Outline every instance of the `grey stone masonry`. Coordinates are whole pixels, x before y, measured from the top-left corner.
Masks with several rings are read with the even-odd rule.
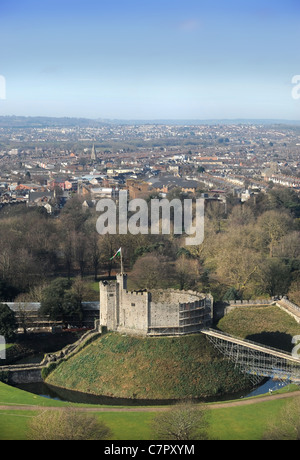
[[[135,335],[176,335],[199,332],[202,328],[211,326],[213,318],[213,300],[212,296],[193,291],[183,291],[171,289],[164,290],[142,291],[127,291],[127,274],[118,274],[115,281],[108,281],[100,282],[100,324],[104,326],[109,330]]]

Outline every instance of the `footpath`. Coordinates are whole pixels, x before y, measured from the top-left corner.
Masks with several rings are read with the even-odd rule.
[[[221,403],[209,403],[205,404],[208,409],[217,409],[256,404],[277,399],[283,399],[295,397],[300,397],[300,391],[295,391],[293,392],[261,396],[246,399],[242,399]],[[97,407],[93,406],[94,407],[76,407],[79,411],[90,412],[155,412],[167,410],[170,406],[150,406],[152,407],[145,406],[131,407],[101,406]],[[36,411],[43,410],[60,410],[69,406],[49,406],[27,405],[7,405],[9,404],[2,405],[0,404],[0,410],[12,410],[25,411],[32,410]],[[75,407],[71,403],[70,407]]]

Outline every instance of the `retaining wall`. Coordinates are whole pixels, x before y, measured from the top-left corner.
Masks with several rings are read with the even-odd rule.
[[[224,311],[224,315],[228,314],[236,308],[246,307],[255,306],[269,306],[275,303],[275,301],[271,299],[263,299],[254,300],[256,299],[252,300],[243,300],[229,301],[229,304],[225,307]]]
[[[300,307],[287,299],[280,299],[282,300],[276,302],[276,305],[283,310],[293,317],[299,324],[300,322]]]
[[[30,383],[36,383],[43,382],[42,376],[41,372],[43,367],[42,366],[34,367],[23,367],[25,368],[14,366],[16,367],[10,366],[0,366],[0,377],[2,373],[2,379],[5,383],[9,384]],[[7,367],[11,367],[8,370]]]
[[[54,362],[58,363],[75,353],[90,340],[101,335],[101,330],[95,329],[92,331],[88,331],[76,342],[67,346],[60,351],[52,354],[47,354],[40,364],[32,364],[0,366],[0,381],[10,384],[21,383],[34,383],[43,382],[42,373],[42,369],[45,368]]]

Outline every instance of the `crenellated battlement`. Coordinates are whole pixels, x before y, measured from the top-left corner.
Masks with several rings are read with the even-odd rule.
[[[145,290],[135,291],[127,291],[127,274],[120,274],[116,276],[116,281],[100,282],[100,324],[111,330],[130,334],[147,335],[171,335],[184,334],[198,332],[204,327],[208,327],[212,324],[213,310],[213,300],[212,296],[190,290],[184,291],[173,289],[161,289],[149,291]]]
[[[145,291],[126,291],[126,294],[135,295],[137,296],[147,294],[149,293]]]

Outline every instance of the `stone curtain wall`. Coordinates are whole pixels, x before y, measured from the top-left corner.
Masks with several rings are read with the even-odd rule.
[[[299,323],[300,323],[300,306],[297,305],[293,303],[287,299],[282,298],[282,299],[276,302],[276,305],[280,308],[287,312],[289,314]]]
[[[269,306],[275,303],[275,301],[270,299],[262,299],[254,300],[256,299],[252,300],[245,300],[241,301],[241,300],[234,301],[229,301],[229,305],[225,307],[224,312],[225,315],[237,308],[243,307],[256,306]]]

